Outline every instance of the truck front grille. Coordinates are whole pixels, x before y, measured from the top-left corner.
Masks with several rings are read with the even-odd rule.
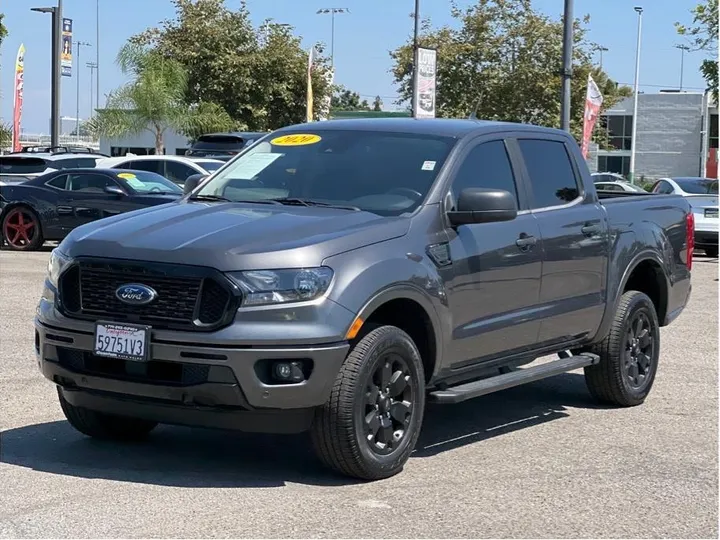
[[[65,272],[60,279],[60,308],[67,316],[86,319],[147,324],[159,329],[195,330],[213,330],[229,323],[238,300],[233,293],[225,279],[212,271],[195,267],[183,267],[151,263],[131,263],[82,260]],[[157,293],[157,298],[147,305],[132,305],[121,302],[115,293],[119,286],[131,283],[139,283],[153,288]]]

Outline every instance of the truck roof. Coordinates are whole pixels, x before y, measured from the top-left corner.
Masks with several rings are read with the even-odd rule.
[[[458,138],[484,131],[491,132],[499,129],[518,131],[524,131],[561,134],[566,136],[570,134],[557,129],[520,123],[483,120],[475,119],[439,119],[389,118],[363,118],[361,119],[341,119],[298,124],[282,128],[278,132],[301,132],[309,130],[357,130],[378,131],[446,136]]]

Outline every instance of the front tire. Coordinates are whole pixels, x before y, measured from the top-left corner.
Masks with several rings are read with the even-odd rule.
[[[364,480],[375,480],[393,476],[402,470],[416,444],[420,431],[424,412],[425,398],[424,370],[420,355],[412,339],[402,330],[393,326],[382,326],[372,330],[354,345],[338,373],[328,401],[317,409],[311,433],[314,448],[320,460],[328,467],[342,474]]]
[[[644,402],[653,385],[658,365],[660,346],[659,322],[654,305],[648,296],[639,291],[628,291],[623,294],[609,332],[605,339],[589,350],[600,357],[600,363],[585,368],[585,379],[591,394],[600,402],[620,406],[635,406]]]
[[[157,426],[156,422],[141,419],[112,415],[89,409],[74,406],[65,399],[60,388],[57,388],[58,396],[63,413],[70,424],[78,431],[88,436],[99,439],[121,441],[136,441],[144,439]]]

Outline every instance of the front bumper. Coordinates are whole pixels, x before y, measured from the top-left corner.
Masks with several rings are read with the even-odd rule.
[[[349,348],[348,342],[319,345],[286,346],[260,346],[175,342],[158,339],[153,332],[149,362],[134,362],[103,358],[93,355],[94,323],[65,319],[46,301],[42,299],[35,322],[35,351],[39,368],[44,376],[58,385],[66,399],[72,404],[110,413],[143,418],[168,423],[272,432],[293,432],[307,430],[314,408],[325,403]],[[257,362],[280,360],[311,360],[312,370],[306,380],[297,384],[267,384],[261,380],[256,369]]]

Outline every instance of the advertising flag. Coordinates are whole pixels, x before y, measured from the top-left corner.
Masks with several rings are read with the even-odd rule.
[[[72,77],[72,27],[73,23],[72,19],[67,18],[63,18],[62,24],[61,47],[61,75],[67,77]]]
[[[416,63],[418,70],[414,92],[416,108],[415,106],[415,118],[434,118],[436,114],[436,69],[437,52],[435,49],[417,48],[417,54]]]
[[[12,135],[12,146],[14,153],[21,150],[20,140],[24,85],[24,59],[25,49],[24,44],[21,44],[17,54],[15,69],[14,92],[13,126]]]
[[[603,97],[597,85],[590,74],[588,80],[585,105],[582,143],[581,148],[583,157],[587,159],[590,140],[603,101]]]

